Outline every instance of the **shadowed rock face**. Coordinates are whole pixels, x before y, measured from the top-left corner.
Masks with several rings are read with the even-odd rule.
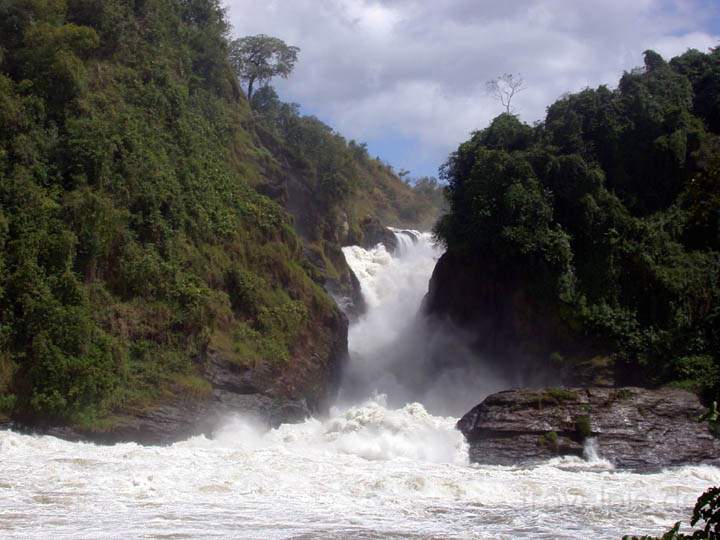
[[[544,459],[560,455],[583,455],[584,439],[589,435],[597,441],[599,455],[618,467],[646,471],[680,464],[707,464],[720,465],[720,441],[710,433],[707,423],[699,423],[698,418],[705,410],[696,396],[686,391],[671,389],[650,390],[629,387],[625,388],[592,388],[576,389],[512,390],[492,395],[465,415],[456,425],[469,442],[471,460],[478,463],[510,465]]]
[[[146,445],[161,445],[170,444],[201,434],[211,436],[232,414],[241,414],[246,418],[250,418],[269,427],[276,427],[282,423],[299,423],[312,414],[305,400],[293,400],[274,398],[257,394],[238,394],[215,389],[212,396],[206,399],[181,398],[144,412],[121,418],[110,430],[89,432],[67,427],[58,427],[23,429],[22,425],[6,427],[34,432],[38,432],[73,441],[88,440],[104,444],[111,444],[130,441]]]
[[[389,253],[393,253],[397,248],[398,242],[393,232],[377,220],[370,218],[361,221],[360,228],[362,232],[362,237],[358,243],[362,247],[366,249],[370,249],[381,243],[384,244]]]
[[[612,372],[610,351],[587,336],[570,328],[554,305],[543,298],[542,291],[529,290],[527,269],[496,263],[480,254],[471,255],[447,252],[439,260],[433,273],[422,311],[430,318],[450,322],[470,337],[468,346],[485,364],[513,381],[519,372],[525,375],[523,384],[529,386],[555,384],[598,386],[612,386],[616,381]]]

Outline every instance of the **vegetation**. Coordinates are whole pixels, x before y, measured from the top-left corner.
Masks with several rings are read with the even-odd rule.
[[[229,58],[232,66],[240,80],[246,82],[247,86],[246,93],[248,100],[252,101],[255,84],[267,85],[273,77],[279,76],[285,78],[289,76],[293,69],[300,49],[294,46],[288,46],[281,39],[261,34],[254,36],[248,36],[234,40],[230,44]]]
[[[491,96],[502,104],[507,114],[511,114],[513,110],[511,106],[513,97],[527,88],[522,77],[519,74],[516,76],[510,73],[505,73],[486,82],[486,89]]]
[[[557,450],[559,442],[559,438],[557,432],[553,431],[549,431],[538,438],[538,446],[551,448],[552,449]]]
[[[256,120],[244,98],[230,62],[238,42],[229,43],[227,23],[219,0],[11,0],[0,3],[0,416],[104,427],[110,415],[146,406],[175,395],[207,395],[211,387],[201,375],[209,347],[241,365],[280,368],[292,361],[294,349],[322,342],[328,319],[337,316],[336,308],[324,291],[283,206],[289,200],[263,191],[279,155],[292,154],[297,161],[309,160],[316,174],[310,197],[322,194],[321,217],[353,191],[355,155],[364,153],[362,145],[348,144],[317,121],[290,114],[277,146],[267,149],[252,127]],[[387,184],[411,197],[413,192],[394,176],[376,184],[364,176],[362,189],[376,190]],[[274,69],[273,74],[286,75],[293,63],[285,58],[287,70]],[[261,71],[255,79],[265,83],[271,74]],[[272,91],[266,86],[256,100]]]
[[[575,424],[575,432],[579,440],[583,441],[588,438],[592,437],[592,429],[590,420],[590,416],[581,416],[576,419]]]
[[[423,179],[418,181],[415,188],[402,182],[389,165],[369,156],[366,145],[352,140],[348,141],[316,117],[300,115],[299,105],[282,102],[272,86],[266,85],[253,94],[252,107],[256,118],[258,133],[264,144],[272,153],[272,158],[266,165],[267,184],[258,188],[262,191],[275,194],[295,217],[295,226],[302,236],[324,252],[326,242],[335,247],[343,243],[362,243],[362,223],[369,219],[388,225],[430,228],[438,216],[442,202],[438,196],[440,189],[435,180]]]
[[[437,226],[436,233],[452,253],[477,255],[519,275],[532,297],[540,299],[543,309],[565,322],[565,332],[612,349],[617,382],[648,385],[671,384],[699,392],[708,402],[720,394],[720,118],[720,47],[705,53],[692,50],[668,62],[651,50],[645,53],[645,67],[624,74],[615,91],[603,86],[563,97],[549,108],[544,122],[531,127],[510,114],[501,114],[487,128],[477,132],[454,153],[443,167],[449,211]]]

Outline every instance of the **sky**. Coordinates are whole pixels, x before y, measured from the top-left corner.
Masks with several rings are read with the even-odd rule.
[[[521,76],[527,88],[513,99],[513,112],[527,123],[543,119],[547,107],[563,94],[604,84],[614,87],[624,71],[642,64],[642,52],[650,48],[669,58],[693,47],[703,51],[720,44],[720,0],[234,0],[225,0],[235,36],[267,33],[301,49],[297,65],[289,79],[272,81],[284,101],[300,103],[302,112],[317,116],[348,138],[368,143],[369,151],[400,170],[409,170],[412,177],[434,176],[449,154],[475,130],[484,128],[504,108],[486,91],[486,82],[506,72]]]

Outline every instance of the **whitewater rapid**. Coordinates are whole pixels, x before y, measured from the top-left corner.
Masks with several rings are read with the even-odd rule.
[[[241,417],[231,418],[212,438],[196,437],[167,447],[145,447],[130,443],[107,446],[67,442],[52,437],[0,432],[0,538],[23,539],[68,538],[237,538],[247,539],[512,538],[619,538],[626,534],[658,534],[679,520],[687,521],[696,498],[707,486],[720,483],[720,469],[704,466],[684,467],[653,474],[637,474],[615,470],[590,446],[587,459],[559,458],[531,467],[491,467],[468,464],[465,440],[454,428],[456,418],[431,415],[419,402],[392,407],[383,395],[375,395],[355,404],[338,407],[327,417],[268,431]],[[408,322],[418,308],[438,251],[425,234],[394,256],[381,247],[365,251],[355,247],[345,253],[357,269],[370,310],[351,330],[350,349],[362,365],[370,361],[379,346],[357,341],[367,339],[383,325]],[[386,328],[379,341],[392,341],[395,328]],[[401,292],[390,284],[404,282]]]

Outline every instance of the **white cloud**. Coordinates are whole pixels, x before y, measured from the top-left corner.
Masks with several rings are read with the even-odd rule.
[[[703,50],[720,42],[720,38],[703,27],[708,13],[694,0],[517,0],[503,2],[479,0],[229,0],[229,14],[237,35],[264,33],[279,37],[302,49],[295,73],[286,81],[276,82],[283,98],[300,103],[323,118],[348,137],[370,141],[395,135],[417,140],[418,150],[437,156],[438,162],[473,130],[482,127],[502,109],[484,93],[484,81],[504,72],[522,73],[530,88],[518,96],[514,104],[522,117],[530,122],[543,116],[545,108],[562,93],[600,84],[615,84],[623,71],[642,63],[642,51],[651,47],[667,57],[682,52],[690,46]],[[412,169],[414,163],[399,163],[395,165]]]

